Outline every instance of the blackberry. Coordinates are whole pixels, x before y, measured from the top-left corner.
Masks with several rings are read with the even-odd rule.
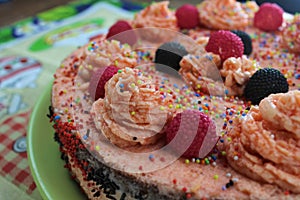
[[[238,30],[232,30],[231,32],[235,34],[239,37],[240,37],[244,45],[244,53],[242,54],[249,55],[252,53],[252,40],[251,38],[246,32]]]
[[[180,69],[180,65],[179,64],[183,56],[187,55],[188,53],[184,46],[176,42],[169,42],[162,44],[157,50],[155,55],[155,59],[154,61],[156,65],[156,69],[158,70],[163,69],[164,66],[160,66],[162,65],[165,65],[170,67],[178,71]]]
[[[244,91],[244,95],[246,99],[251,101],[253,105],[254,104],[259,104],[262,99],[270,95],[271,94],[288,92],[289,87],[288,84],[287,80],[284,76],[279,70],[271,68],[263,68],[265,69],[260,69],[253,74],[246,85]]]

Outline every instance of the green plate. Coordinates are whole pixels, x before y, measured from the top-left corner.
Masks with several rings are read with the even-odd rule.
[[[71,179],[70,175],[67,169],[64,168],[64,161],[60,159],[59,145],[54,140],[54,130],[51,125],[47,116],[50,103],[51,91],[51,84],[38,101],[31,115],[28,130],[27,140],[29,165],[34,179],[43,199],[48,200],[81,200],[86,198],[81,191],[77,183]]]

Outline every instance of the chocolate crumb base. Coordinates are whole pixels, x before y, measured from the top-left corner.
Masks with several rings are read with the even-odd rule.
[[[75,179],[90,199],[100,199],[123,200],[128,200],[132,199],[143,200],[155,199],[166,200],[170,199],[179,200],[187,199],[186,195],[182,192],[175,193],[171,190],[166,194],[161,194],[157,186],[144,183],[136,179],[135,177],[125,173],[111,168],[100,162],[85,148],[80,139],[80,138],[72,133],[74,127],[70,126],[67,122],[55,121],[55,113],[49,113],[50,121],[54,121],[54,125],[53,126],[56,131],[54,135],[54,140],[59,144],[61,153],[61,159],[65,161],[65,167],[71,172],[71,177]]]

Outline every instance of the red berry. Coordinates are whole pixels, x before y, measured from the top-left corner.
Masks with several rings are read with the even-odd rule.
[[[89,89],[89,91],[91,98],[95,100],[95,101],[100,98],[104,98],[105,94],[105,85],[108,80],[115,74],[118,72],[118,68],[112,65],[106,67],[100,68],[94,72],[90,80]]]
[[[120,41],[123,44],[128,43],[126,44],[133,45],[137,40],[137,38],[135,34],[132,30],[132,26],[126,21],[124,20],[120,20],[118,21],[110,27],[106,37],[107,39],[111,39]],[[123,34],[120,34],[121,33]]]
[[[175,116],[167,127],[166,132],[166,138],[167,142],[176,153],[179,153],[188,158],[204,158],[213,148],[217,142],[219,138],[216,133],[216,127],[214,122],[208,116],[201,112],[196,110],[185,110]]]
[[[182,29],[191,29],[196,27],[199,23],[199,13],[197,8],[193,5],[189,4],[184,4],[186,5],[183,5],[177,9],[175,14],[177,18],[177,22],[178,26]]]
[[[228,58],[233,57],[242,57],[244,50],[244,45],[240,37],[239,37],[235,34],[229,31],[224,30],[220,30],[215,32],[211,33],[209,40],[205,48],[207,52],[211,52],[220,56],[222,61],[224,61]]]
[[[283,14],[284,12],[282,8],[276,4],[272,3],[265,3],[261,5],[259,9],[255,14],[254,19],[254,26],[264,31],[276,31],[282,25],[283,21]]]

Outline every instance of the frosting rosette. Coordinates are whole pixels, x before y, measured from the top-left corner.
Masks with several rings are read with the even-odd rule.
[[[254,74],[258,67],[255,61],[251,60],[244,56],[237,58],[231,57],[225,60],[223,64],[221,62],[220,56],[216,54],[205,52],[201,52],[199,51],[194,54],[189,54],[183,57],[180,63],[181,68],[179,72],[186,81],[188,83],[193,87],[195,91],[213,95],[218,95],[239,96],[243,95],[243,92],[245,85],[251,76]]]
[[[247,83],[249,79],[255,72],[258,68],[258,67],[255,62],[249,59],[244,55],[243,56],[238,58],[232,57],[229,58],[224,61],[222,69],[220,70],[221,76],[225,79],[224,84],[227,89],[226,93],[231,96],[239,96],[243,95],[244,91],[245,84]]]
[[[294,16],[293,20],[286,25],[282,33],[282,38],[283,42],[287,48],[291,51],[296,53],[300,53],[300,14],[298,14]]]
[[[180,63],[180,68],[179,72],[182,76],[185,81],[190,84],[195,91],[200,92],[209,93],[213,95],[220,95],[224,94],[224,89],[222,80],[219,74],[219,69],[221,66],[221,60],[219,55],[205,52],[206,53],[195,54],[197,55],[189,54],[183,57]]]
[[[119,41],[113,40],[106,40],[103,38],[97,40],[91,41],[86,47],[81,56],[85,58],[79,66],[78,74],[82,79],[86,81],[90,80],[92,74],[96,69],[108,66],[113,65],[121,69],[126,68],[124,67],[129,67],[134,68],[137,64],[137,56],[136,52],[132,51],[131,47],[126,44],[122,45]]]
[[[125,147],[139,144],[142,145],[154,144],[157,140],[163,136],[164,127],[168,123],[172,116],[172,112],[168,109],[167,105],[173,99],[166,97],[162,98],[159,88],[154,84],[151,79],[145,76],[137,69],[125,68],[113,76],[105,85],[105,99],[99,99],[93,103],[91,112],[94,117],[94,121],[96,128],[102,132],[110,142],[120,147]]]
[[[245,117],[237,118],[232,128],[227,135],[226,153],[229,163],[234,169],[247,176],[256,180],[271,184],[275,184],[282,188],[296,193],[300,193],[300,109],[300,91],[294,90],[286,93],[273,94],[262,100],[259,106],[253,106]]]
[[[175,31],[178,31],[177,20],[174,12],[170,10],[169,10],[168,6],[169,2],[167,1],[163,1],[161,2],[153,3],[149,6],[147,7],[143,10],[136,14],[132,22],[132,26],[135,28],[150,28],[146,30],[148,31],[143,31],[142,35],[140,35],[142,38],[152,40],[164,40],[166,41],[170,39],[170,33],[166,34],[167,33],[161,30],[163,29],[167,29]]]
[[[198,6],[200,21],[202,24],[209,28],[216,29],[230,30],[239,29],[244,29],[249,23],[249,10],[245,11],[240,2],[238,2],[235,0],[205,0]]]

